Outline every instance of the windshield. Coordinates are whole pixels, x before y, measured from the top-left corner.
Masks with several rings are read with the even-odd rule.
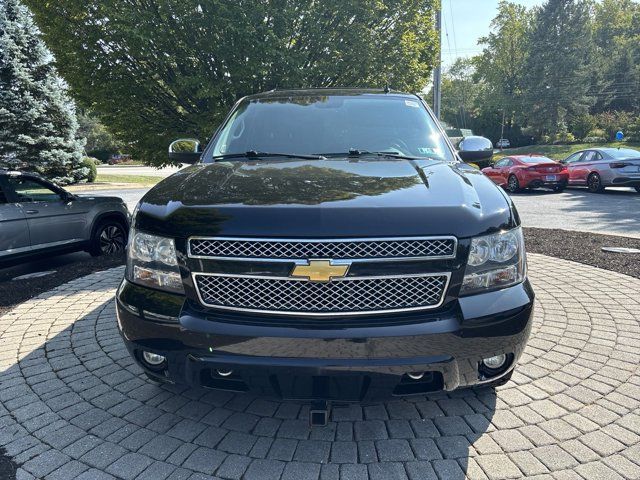
[[[626,149],[622,148],[620,149],[605,149],[606,153],[607,153],[612,157],[618,159],[624,159],[629,158],[640,157],[640,152],[636,150],[632,149]]]
[[[395,152],[401,155],[429,158],[451,161],[455,159],[445,140],[426,109],[417,98],[366,94],[345,96],[301,96],[261,99],[242,102],[216,137],[213,148],[205,161],[211,161],[211,156],[240,154],[251,151],[270,153],[297,154],[340,154],[353,150],[372,152]]]

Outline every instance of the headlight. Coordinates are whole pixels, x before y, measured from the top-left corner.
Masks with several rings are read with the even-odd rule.
[[[502,288],[522,282],[526,277],[526,257],[522,229],[519,227],[512,230],[491,235],[473,238],[471,243],[469,256],[461,290],[461,295],[466,295],[483,292],[489,290]]]
[[[183,285],[178,266],[175,244],[173,239],[135,231],[132,227],[130,234],[127,257],[127,263],[126,276],[129,281],[142,285],[175,293],[184,293]]]

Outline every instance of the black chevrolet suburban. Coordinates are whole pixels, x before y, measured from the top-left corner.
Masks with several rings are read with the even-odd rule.
[[[242,98],[236,105],[202,152],[196,140],[178,140],[170,147],[171,160],[195,163],[161,182],[147,193],[136,208],[130,234],[126,275],[117,293],[118,325],[129,351],[150,379],[309,401],[363,401],[482,385],[500,385],[508,380],[530,334],[534,295],[529,282],[520,220],[511,199],[478,170],[461,161],[485,158],[493,153],[491,143],[479,137],[466,138],[456,153],[434,116],[420,97],[389,90],[318,90],[274,91]]]

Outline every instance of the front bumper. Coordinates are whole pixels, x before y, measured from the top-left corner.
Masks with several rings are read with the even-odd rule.
[[[531,329],[534,294],[528,282],[498,291],[460,298],[444,311],[377,317],[368,322],[335,324],[328,328],[271,324],[263,318],[260,324],[255,317],[241,317],[211,310],[205,313],[192,306],[182,297],[134,285],[124,280],[117,294],[118,325],[128,350],[147,373],[165,381],[237,391],[250,391],[258,395],[289,399],[364,401],[441,390],[449,390],[495,380],[511,371],[523,351]],[[509,363],[505,370],[495,377],[485,378],[478,369],[481,359],[500,354],[509,354]],[[141,361],[143,350],[167,357],[167,364],[155,369]],[[426,372],[420,382],[408,379],[407,372]],[[230,376],[219,376],[216,371],[234,371]]]

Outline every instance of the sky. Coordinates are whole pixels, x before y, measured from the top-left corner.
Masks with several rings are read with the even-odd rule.
[[[481,49],[477,44],[477,40],[489,32],[491,20],[496,16],[499,0],[442,0],[442,59],[444,68],[452,64],[456,58],[470,56],[480,53]],[[516,3],[529,7],[540,5],[545,0],[510,0]]]

